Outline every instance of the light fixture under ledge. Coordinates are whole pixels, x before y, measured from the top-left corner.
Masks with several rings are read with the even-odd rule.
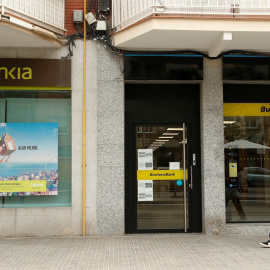
[[[164,133],[161,135],[168,136],[175,136],[179,134],[180,133]]]
[[[227,124],[232,124],[236,122],[237,121],[225,121],[222,123]]]
[[[154,142],[150,145],[162,145],[166,143],[164,142],[155,142],[157,141]]]
[[[170,140],[162,139],[158,139],[155,141],[160,142],[166,142]]]
[[[172,136],[160,136],[159,139],[172,139],[174,137]]]
[[[183,128],[167,128],[167,131],[178,131],[183,130]]]

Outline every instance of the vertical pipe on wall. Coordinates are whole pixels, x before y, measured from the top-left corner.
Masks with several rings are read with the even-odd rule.
[[[84,17],[84,47],[83,66],[83,158],[82,156],[83,160],[82,168],[83,172],[82,183],[82,229],[82,236],[85,236],[86,227],[85,224],[85,207],[86,209],[85,202],[85,194],[86,170],[86,88],[85,90],[86,84],[86,22]],[[86,0],[84,0],[84,16],[86,13]]]

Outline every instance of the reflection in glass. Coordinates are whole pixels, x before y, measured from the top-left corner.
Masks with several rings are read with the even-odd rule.
[[[225,142],[224,146],[225,158],[225,180],[226,210],[227,222],[270,222],[269,210],[270,204],[270,117],[266,116],[224,116],[224,130]]]
[[[138,198],[137,209],[137,229],[184,229],[185,225],[184,210],[184,186],[183,179],[173,180],[153,180],[153,197],[152,201],[140,200]],[[182,126],[172,127],[139,126],[136,131],[137,141],[137,149],[153,149],[152,162],[147,162],[150,170],[168,170],[174,168],[183,169],[183,143],[187,147],[187,141],[183,142],[183,133],[184,131]],[[137,168],[142,170],[146,169],[137,159]],[[186,209],[188,208],[186,203]]]

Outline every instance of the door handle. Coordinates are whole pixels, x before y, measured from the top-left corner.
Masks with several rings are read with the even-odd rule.
[[[190,166],[190,182],[189,186],[192,190],[193,188],[193,170],[192,172],[193,166]]]

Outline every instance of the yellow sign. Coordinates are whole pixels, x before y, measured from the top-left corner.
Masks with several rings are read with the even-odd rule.
[[[224,103],[224,116],[270,116],[270,103]]]
[[[229,177],[237,177],[237,163],[229,163]]]
[[[184,179],[184,170],[137,170],[137,180],[179,180]],[[186,169],[186,179],[188,176],[187,170]]]
[[[31,180],[29,181],[0,181],[0,192],[46,192],[46,180]]]
[[[22,79],[27,80],[32,79],[32,69],[28,67],[21,68],[19,67],[14,67],[10,68],[6,67],[0,67],[0,76],[4,76],[3,77],[5,79],[10,79],[8,78],[15,79]],[[1,79],[2,77],[0,77]],[[2,71],[4,72],[1,72]]]

